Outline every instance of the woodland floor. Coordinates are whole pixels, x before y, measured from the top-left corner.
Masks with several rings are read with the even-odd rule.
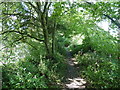
[[[66,58],[67,62],[67,66],[66,75],[66,79],[64,83],[64,87],[67,88],[71,89],[74,88],[85,89],[86,87],[86,82],[83,78],[82,79],[78,73],[78,69],[79,71],[80,69],[81,68],[77,67],[77,63],[74,57],[73,59],[71,55],[68,51],[67,53],[67,60]]]

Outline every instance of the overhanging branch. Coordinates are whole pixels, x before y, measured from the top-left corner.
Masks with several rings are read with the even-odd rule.
[[[112,22],[116,25],[117,25],[119,29],[120,27],[120,23],[118,23],[114,20],[112,19],[114,18],[112,18],[108,15],[103,14],[103,15],[111,20],[111,22]]]
[[[111,22],[115,24],[115,25],[119,27],[117,28],[120,28],[120,23],[116,21],[111,17],[109,15],[103,14],[103,16],[104,16],[111,20]],[[92,3],[92,2],[85,1],[87,4],[92,5],[96,5]]]

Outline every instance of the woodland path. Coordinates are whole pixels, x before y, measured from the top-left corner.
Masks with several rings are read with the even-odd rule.
[[[66,77],[66,81],[64,82],[64,86],[65,88],[74,89],[74,88],[85,89],[85,87],[86,81],[79,76],[78,72],[78,68],[76,66],[77,62],[76,62],[74,57],[73,59],[70,53],[71,52],[67,52],[67,60],[66,58],[67,62],[68,66],[67,64]]]

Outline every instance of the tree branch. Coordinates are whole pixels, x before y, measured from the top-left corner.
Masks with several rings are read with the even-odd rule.
[[[20,40],[24,38],[22,37],[18,39],[14,41],[13,41],[11,45],[12,45],[16,42],[20,41]],[[8,45],[9,46],[6,46],[0,49],[1,52],[4,48],[12,47]]]
[[[38,12],[37,8],[30,2],[27,3],[32,6],[36,12]]]
[[[40,2],[36,2],[37,7],[40,13],[41,13],[41,6]]]
[[[11,14],[12,13],[3,13],[4,15],[8,15],[13,16],[11,15],[16,16],[17,15],[22,16],[26,16],[24,14],[18,13],[13,14],[15,13]]]
[[[53,2],[50,2],[47,8],[48,10],[49,8],[52,3]]]
[[[50,6],[52,2],[51,1],[48,5],[46,12],[46,18],[45,16],[46,22],[46,26],[48,23],[48,11]]]
[[[25,43],[26,43],[36,50],[38,50],[36,47],[29,43],[30,42],[25,41]]]
[[[111,22],[115,24],[117,26],[118,26],[119,29],[120,27],[120,23],[119,23],[114,20],[113,21],[113,17],[112,19],[109,15],[103,14],[103,16],[104,16],[111,20]],[[85,1],[86,3],[90,5],[95,5],[91,2]]]
[[[19,15],[17,16],[22,16],[26,18],[28,17],[32,17],[30,15],[26,15],[19,13],[12,13],[14,14],[10,13],[2,13],[5,15],[15,16]],[[38,20],[36,18],[32,16],[33,19],[36,20]]]
[[[49,2],[45,2],[43,13],[44,14],[45,14],[48,3]]]
[[[120,27],[120,23],[118,23],[114,20],[112,19],[114,18],[112,18],[108,15],[103,14],[103,15],[111,20],[111,22],[112,22],[116,25],[117,25],[119,29]]]
[[[91,5],[94,3],[86,1],[85,2]]]
[[[14,32],[22,35],[25,35],[36,40],[40,42],[44,42],[44,40],[39,39],[35,37],[28,34],[23,33],[19,31],[15,31],[13,30],[11,31],[5,31],[1,33],[1,35],[6,33],[10,33]]]

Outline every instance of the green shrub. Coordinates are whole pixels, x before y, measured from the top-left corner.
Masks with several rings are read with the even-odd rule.
[[[120,77],[119,68],[118,64],[114,62],[114,58],[106,57],[101,56],[95,53],[87,53],[82,56],[78,55],[76,56],[77,60],[81,66],[82,68],[82,73],[83,77],[84,77],[92,84],[88,87],[97,88],[119,88],[120,86]]]
[[[55,87],[53,88],[58,87],[60,87],[61,80],[65,77],[63,77],[65,73],[66,65],[64,61],[64,57],[59,54],[57,54],[56,57],[56,62],[51,61],[51,60],[42,59],[38,60],[40,61],[38,65],[37,65],[32,62],[29,62],[32,60],[28,60],[31,58],[24,58],[27,60],[22,60],[18,62],[14,63],[9,63],[2,66],[2,72],[3,80],[2,78],[3,84],[3,88],[46,88],[53,87],[51,88]],[[61,70],[63,71],[60,71]]]
[[[46,79],[44,75],[41,75],[41,71],[40,73],[37,68],[32,64],[29,62],[21,62],[18,64],[14,64],[16,63],[12,64],[12,63],[4,65],[2,68],[2,72],[3,80],[2,79],[3,83],[3,88],[47,88],[47,86]]]

